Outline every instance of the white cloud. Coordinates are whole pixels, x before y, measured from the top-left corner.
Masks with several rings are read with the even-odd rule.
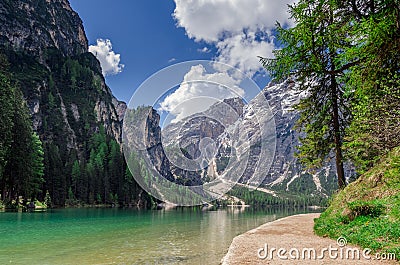
[[[171,63],[176,61],[178,59],[174,58],[172,58],[168,60],[168,63]]]
[[[275,47],[272,40],[267,40],[260,42],[255,40],[254,33],[247,34],[243,33],[244,34],[239,34],[229,38],[219,41],[216,45],[219,51],[219,54],[217,58],[219,62],[234,66],[238,68],[243,72],[249,75],[249,76],[253,76],[256,72],[262,69],[262,67],[257,56],[269,57],[269,58],[273,57],[272,51]]]
[[[196,50],[201,53],[208,53],[212,50],[208,49],[210,48],[204,47],[201,49]]]
[[[102,69],[103,74],[104,76],[109,75],[114,75],[119,73],[123,71],[124,65],[120,63],[120,54],[116,54],[112,49],[112,44],[110,40],[106,39],[97,39],[97,43],[98,44],[89,46],[89,51],[95,55],[96,57],[100,62]]]
[[[173,16],[176,20],[179,27],[183,27],[186,31],[187,35],[197,41],[203,41],[215,45],[218,50],[218,55],[214,60],[227,63],[238,68],[251,76],[256,72],[261,69],[257,56],[271,57],[274,46],[272,40],[271,31],[275,26],[277,20],[284,25],[290,25],[287,4],[292,4],[295,0],[280,1],[274,0],[174,0],[176,5]],[[260,37],[257,33],[267,33]]]
[[[214,68],[217,73],[207,73],[204,67],[200,65],[191,68],[184,78],[184,81],[176,91],[164,99],[161,105],[160,111],[167,111],[176,116],[176,121],[195,113],[203,111],[217,101],[227,98],[239,96],[244,96],[245,92],[238,86],[245,76],[249,77],[257,76],[262,68],[257,56],[273,57],[272,51],[276,48],[274,44],[273,30],[277,20],[283,25],[291,26],[287,4],[293,4],[296,0],[281,1],[277,0],[174,0],[176,5],[173,15],[179,27],[184,28],[188,36],[198,42],[205,42],[208,46],[213,45],[217,50]],[[237,68],[243,72],[244,76],[238,71],[230,71],[228,66],[224,66],[223,63]],[[210,52],[209,48],[205,47],[197,51],[205,53]],[[225,85],[232,89],[212,84],[212,82]],[[195,80],[204,82],[189,83]]]
[[[244,91],[238,86],[240,81],[233,78],[225,72],[207,73],[207,72],[203,65],[192,66],[190,71],[185,76],[183,81],[178,89],[173,93],[165,98],[163,102],[159,104],[161,106],[160,110],[169,112],[177,118],[171,122],[175,122],[193,114],[204,111],[217,101],[227,98],[237,97],[241,97],[244,95]]]

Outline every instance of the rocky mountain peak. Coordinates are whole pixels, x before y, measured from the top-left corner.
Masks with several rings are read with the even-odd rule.
[[[0,5],[0,52],[8,57],[12,71],[26,99],[31,112],[34,130],[38,132],[42,140],[51,142],[55,140],[61,132],[66,134],[64,138],[68,150],[75,149],[81,149],[83,139],[98,131],[100,126],[104,127],[106,133],[120,143],[122,129],[121,125],[126,108],[126,104],[114,98],[102,75],[100,63],[93,54],[88,52],[88,42],[84,29],[82,21],[77,13],[72,9],[68,0],[1,0]],[[58,127],[52,125],[49,121],[55,119],[59,123]],[[53,114],[58,117],[50,118]]]
[[[162,129],[162,144],[164,148],[171,148],[177,145],[189,159],[195,159],[201,155],[201,140],[210,139],[215,143],[217,150],[215,159],[211,160],[209,166],[204,171],[192,172],[180,170],[178,165],[169,164],[170,170],[175,179],[183,179],[185,183],[202,184],[210,178],[237,170],[239,165],[234,162],[227,168],[228,160],[237,161],[231,155],[249,153],[247,165],[239,181],[244,184],[252,184],[254,180],[254,175],[265,154],[261,148],[262,144],[269,139],[275,139],[276,145],[274,156],[266,159],[272,163],[269,171],[262,176],[264,186],[268,188],[279,192],[299,194],[307,193],[316,196],[326,196],[334,189],[335,177],[335,170],[334,163],[326,163],[322,169],[314,173],[308,172],[300,165],[295,156],[296,148],[299,144],[299,134],[295,129],[296,122],[299,118],[299,114],[293,107],[303,98],[307,96],[307,92],[301,91],[294,80],[288,79],[281,83],[272,82],[267,86],[252,100],[247,105],[239,98],[226,99],[213,105],[207,110],[201,113],[187,117],[176,123],[172,123]],[[230,133],[236,139],[248,139],[250,145],[231,145]],[[155,129],[159,130],[158,119],[151,119],[155,122],[147,123],[149,132]],[[150,152],[157,156],[152,158],[156,161],[166,161],[164,152]],[[263,135],[259,128],[272,127],[276,128]],[[160,163],[155,163],[156,168],[160,169]],[[210,174],[210,168],[214,169],[211,175]],[[273,114],[274,121],[270,121]],[[268,102],[269,108],[264,104]],[[237,149],[232,153],[232,149]]]
[[[24,51],[34,55],[42,55],[45,50],[49,48],[55,48],[62,52],[64,56],[75,56],[88,51],[88,41],[85,34],[82,22],[77,13],[73,11],[67,0],[4,0],[0,2],[0,45],[5,46],[10,46],[14,49]]]

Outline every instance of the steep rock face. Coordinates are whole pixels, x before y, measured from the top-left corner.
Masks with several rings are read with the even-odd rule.
[[[88,47],[88,42],[83,27],[82,22],[77,13],[72,10],[67,0],[41,0],[33,1],[11,0],[4,0],[0,2],[0,45],[9,45],[16,50],[23,50],[36,55],[40,55],[47,48],[54,47],[61,51],[64,56],[73,56],[87,51]]]
[[[216,165],[221,165],[228,151],[221,143],[220,138],[227,128],[233,125],[243,114],[244,102],[239,98],[230,98],[216,103],[203,113],[199,113],[185,118],[178,122],[170,124],[162,130],[163,140],[163,146],[168,147],[176,145],[182,151],[188,159],[198,159],[201,155],[205,159],[204,163],[211,166],[206,166],[203,170],[193,171],[181,169],[178,165],[170,165],[171,170],[176,179],[181,179],[186,185],[200,185],[212,178],[217,177],[216,171],[221,169]],[[211,161],[209,157],[205,154],[207,147],[201,145],[209,145],[209,149],[216,149],[208,151],[215,153],[218,156],[216,160]],[[229,141],[229,138],[225,138],[224,141]]]
[[[272,83],[262,90],[259,95],[246,105],[239,99],[228,99],[223,101],[235,109],[236,115],[227,115],[226,110],[217,104],[213,106],[208,110],[201,114],[188,117],[176,123],[171,124],[163,129],[163,144],[168,147],[174,143],[179,143],[179,147],[186,152],[189,159],[196,159],[200,154],[199,145],[202,139],[209,137],[214,141],[218,149],[214,160],[211,160],[205,170],[193,173],[183,172],[173,165],[169,165],[175,178],[182,177],[196,183],[202,183],[209,180],[210,175],[217,176],[225,171],[229,173],[238,169],[239,165],[236,161],[230,165],[230,169],[226,167],[230,160],[248,153],[248,160],[240,182],[251,185],[263,179],[263,184],[274,190],[293,193],[314,195],[324,197],[336,189],[336,176],[334,162],[326,163],[323,168],[313,173],[307,172],[300,164],[294,155],[299,144],[299,133],[294,129],[300,114],[292,108],[302,98],[306,96],[306,92],[299,91],[294,80],[287,80],[281,84]],[[256,168],[267,166],[271,163],[271,169],[263,175],[257,175]],[[206,117],[220,117],[229,126],[223,126],[214,120]],[[230,135],[240,141],[233,147]],[[352,167],[347,167],[347,174],[352,175]],[[267,100],[270,108],[265,107],[265,100]],[[270,126],[275,126],[276,130],[270,130]],[[263,146],[271,150],[262,151]],[[273,116],[275,121],[270,121]]]
[[[170,124],[163,129],[163,143],[168,146],[178,141],[181,148],[185,149],[192,158],[198,157],[200,152],[199,145],[200,141],[205,138],[210,138],[215,141],[224,132],[226,128],[235,123],[243,114],[244,102],[239,98],[233,98],[229,99],[226,99],[213,105],[207,110],[205,112],[187,117],[178,122]]]
[[[122,121],[127,104],[116,100],[105,83],[100,64],[94,55],[88,52],[88,45],[81,20],[71,8],[67,0],[0,0],[0,56],[9,61],[9,66],[2,66],[9,73],[13,83],[23,92],[32,116],[33,128],[38,134],[43,145],[44,155],[44,181],[37,196],[43,200],[47,190],[55,206],[62,206],[76,199],[81,203],[114,203],[117,199],[121,205],[144,204],[148,198],[129,175],[125,174],[126,165],[121,150]]]
[[[160,127],[160,117],[156,110],[150,107],[140,107],[136,109],[130,109],[125,113],[124,126],[124,148],[125,154],[129,154],[139,152],[148,158],[153,168],[165,178],[178,184],[189,186],[198,186],[209,180],[210,176],[216,177],[216,174],[218,161],[212,161],[208,160],[204,153],[204,144],[219,143],[218,139],[224,132],[226,127],[232,126],[243,113],[244,102],[238,98],[224,100],[213,105],[205,112],[190,116],[178,122],[170,124],[162,130]],[[213,165],[197,170],[189,170],[182,166],[180,158],[175,161],[177,153],[182,154],[189,159],[197,159],[201,156],[205,161],[206,165],[210,164]],[[221,155],[221,154],[228,151],[221,146],[219,150],[213,150]]]
[[[82,143],[82,136],[88,133],[96,131],[99,124],[103,125],[107,134],[120,142],[122,130],[121,126],[126,104],[115,99],[107,86],[101,73],[101,67],[96,58],[88,52],[88,43],[81,20],[76,12],[72,10],[67,0],[39,0],[35,1],[9,0],[0,1],[0,44],[1,52],[7,55],[16,79],[25,95],[32,115],[34,129],[41,134],[42,141],[53,140],[56,136],[53,128],[48,127],[48,98],[55,100],[56,110],[63,122],[64,140],[69,150],[73,149],[78,150]],[[88,100],[77,99],[81,95]],[[92,111],[96,112],[94,117],[90,117]],[[79,123],[83,126],[73,126]]]
[[[114,106],[118,117],[120,122],[122,122],[124,118],[125,113],[127,109],[127,104],[125,102],[117,100],[117,99],[113,97],[112,102],[112,103]]]
[[[161,128],[159,127],[160,117],[158,113],[152,108],[147,118],[146,125],[146,132],[145,141],[148,154],[150,158],[152,163],[155,167],[158,172],[164,177],[169,180],[173,180],[169,161],[166,156],[162,145],[161,138]]]
[[[139,154],[141,158],[149,158],[149,162],[153,165],[153,168],[159,172],[162,176],[171,181],[175,181],[172,175],[169,161],[166,155],[162,144],[160,122],[160,115],[151,107],[140,107],[137,109],[130,109],[125,113],[126,117],[124,127],[124,133],[123,137],[124,147],[124,152],[129,160],[132,153]]]
[[[248,161],[240,182],[251,185],[261,183],[271,189],[287,193],[315,195],[324,197],[332,192],[335,188],[336,179],[334,163],[328,163],[321,169],[313,173],[307,172],[300,164],[295,157],[296,148],[299,144],[298,140],[300,135],[295,129],[296,122],[299,118],[299,113],[292,108],[307,95],[304,91],[300,91],[297,87],[295,81],[289,79],[281,83],[271,83],[266,87],[251,101],[243,108],[243,118],[239,121],[238,139],[248,139],[249,145],[237,146],[237,153],[241,154],[248,153]],[[258,170],[270,164],[271,166],[268,172]],[[235,171],[235,164],[232,168],[227,170]],[[269,110],[265,104],[265,100],[268,102]],[[274,126],[276,130],[271,130],[270,126]],[[273,121],[269,120],[273,117]]]
[[[244,110],[244,122],[249,124],[244,126],[249,134],[253,131],[257,135],[257,128],[253,126],[257,123],[252,112],[267,111],[264,109],[257,107],[257,97],[265,97],[274,116],[276,132],[276,148],[274,158],[270,169],[263,182],[263,184],[273,189],[285,192],[300,193],[320,196],[324,197],[328,195],[337,188],[336,181],[336,169],[334,159],[328,162],[320,169],[313,172],[306,171],[299,162],[295,156],[299,142],[300,133],[294,128],[299,118],[299,113],[292,108],[303,98],[307,97],[307,92],[299,90],[295,81],[289,79],[281,83],[271,83],[266,87],[262,91]],[[355,173],[351,165],[346,165],[346,175],[350,176]],[[257,144],[252,150],[257,157]],[[250,170],[252,162],[250,158]]]
[[[293,106],[298,103],[301,98],[305,96],[304,93],[301,93],[296,89],[295,84],[292,80],[286,80],[285,82],[278,84],[270,83],[262,92],[270,104],[271,110],[274,114],[276,129],[276,138],[277,142],[274,161],[265,183],[271,183],[284,175],[286,178],[290,178],[292,173],[296,175],[298,169],[294,171],[292,167],[296,165],[294,154],[296,151],[296,146],[299,144],[298,139],[299,135],[294,127],[299,117],[299,114],[293,110]]]

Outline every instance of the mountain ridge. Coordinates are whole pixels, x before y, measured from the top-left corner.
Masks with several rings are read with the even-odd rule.
[[[27,51],[32,54],[41,55],[45,48],[54,47],[61,51],[64,56],[75,56],[88,51],[88,41],[83,27],[83,23],[76,12],[72,10],[70,3],[66,0],[48,0],[32,1],[10,0],[5,0],[0,3],[0,35],[0,45],[11,45],[13,49]]]
[[[6,58],[9,63],[9,73],[14,84],[22,91],[30,111],[33,127],[43,144],[44,154],[44,182],[40,187],[41,192],[36,197],[42,201],[47,192],[52,199],[53,205],[60,206],[75,204],[111,204],[149,206],[152,199],[140,189],[127,171],[121,148],[122,123],[126,107],[125,103],[116,99],[105,82],[100,63],[94,55],[88,51],[88,42],[82,22],[79,16],[71,7],[68,0],[5,0],[0,2],[0,54]]]
[[[163,149],[167,150],[173,147],[189,159],[197,159],[202,155],[201,144],[203,140],[214,142],[216,150],[215,158],[208,161],[208,165],[204,169],[189,173],[179,168],[179,160],[168,164],[168,170],[177,182],[189,185],[201,185],[216,178],[226,170],[234,171],[241,167],[235,161],[227,168],[229,160],[233,161],[235,156],[242,156],[248,151],[249,159],[239,183],[253,187],[260,185],[271,193],[277,192],[284,196],[298,195],[317,196],[325,199],[336,190],[336,186],[334,166],[332,162],[325,164],[323,168],[315,172],[308,172],[300,165],[295,156],[297,150],[299,133],[294,129],[300,114],[292,107],[307,94],[298,90],[294,80],[289,79],[281,83],[271,83],[262,90],[259,95],[248,104],[244,104],[240,98],[226,99],[213,105],[207,110],[201,113],[189,116],[177,122],[172,123],[163,128],[157,143],[163,145]],[[270,142],[274,138],[276,139],[275,156],[259,159],[269,153],[261,150],[262,141]],[[250,145],[246,148],[246,145],[233,147],[231,142],[232,138],[239,139],[248,139]],[[276,126],[276,138],[272,135],[275,131],[263,130],[265,135],[261,135],[261,126],[269,127]],[[156,158],[157,161],[165,161],[168,155],[164,151],[158,153],[161,157]],[[259,171],[259,167],[267,166],[271,164],[269,172]],[[146,125],[156,126],[161,131],[157,120]],[[268,100],[271,109],[265,108],[263,101]],[[272,148],[275,144],[267,145],[263,148]],[[229,114],[226,109],[234,110]],[[273,115],[274,121],[269,120]],[[350,167],[348,173],[352,172]],[[172,178],[169,174],[168,179]]]

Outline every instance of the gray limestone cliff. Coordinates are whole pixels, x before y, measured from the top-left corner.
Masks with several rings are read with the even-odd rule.
[[[7,56],[16,81],[20,85],[32,114],[34,128],[41,136],[43,141],[52,141],[60,134],[57,130],[62,130],[63,137],[62,141],[66,142],[67,149],[79,149],[85,136],[98,130],[98,125],[103,125],[107,134],[111,136],[120,142],[122,130],[122,120],[126,108],[126,104],[114,98],[101,73],[101,67],[98,61],[88,50],[88,42],[81,19],[71,7],[67,0],[5,0],[0,2],[0,44],[1,52]],[[63,123],[57,128],[49,126],[50,112],[57,113],[57,118]],[[49,110],[49,98],[56,106],[55,110]],[[81,100],[77,96],[84,96],[87,100]]]
[[[0,44],[11,46],[14,50],[22,50],[40,56],[47,47],[54,47],[61,51],[64,56],[72,56],[86,52],[88,49],[88,41],[85,34],[82,22],[77,13],[73,11],[67,0],[43,0],[33,1],[11,0],[4,0],[0,2]]]

